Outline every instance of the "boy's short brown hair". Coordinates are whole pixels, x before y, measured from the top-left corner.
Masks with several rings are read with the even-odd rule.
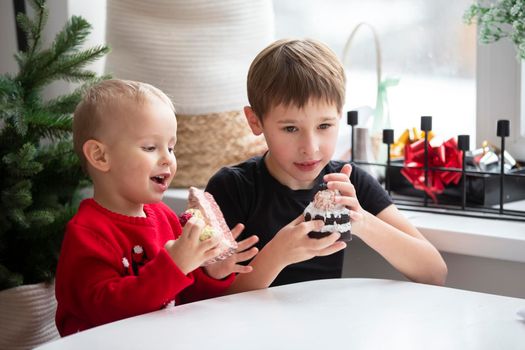
[[[74,150],[80,159],[83,169],[87,171],[87,162],[82,149],[85,142],[91,139],[97,139],[101,129],[106,125],[105,121],[114,116],[114,113],[122,112],[124,106],[134,102],[140,104],[150,101],[155,98],[165,103],[175,112],[173,104],[169,97],[159,89],[149,84],[135,81],[116,79],[111,79],[100,82],[87,90],[82,100],[76,107],[73,118],[73,136]]]
[[[312,98],[335,104],[340,114],[342,110],[345,96],[345,77],[344,68],[334,52],[324,44],[318,41],[310,39],[282,39],[271,44],[258,54],[252,63],[248,73],[247,84],[248,98],[252,109],[261,121],[264,115],[272,108],[278,105],[294,105],[301,109]]]

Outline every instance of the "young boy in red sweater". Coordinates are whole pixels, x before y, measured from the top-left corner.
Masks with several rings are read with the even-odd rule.
[[[238,252],[226,260],[204,267],[203,263],[220,253],[217,239],[199,240],[199,236],[204,227],[203,220],[191,218],[182,230],[177,216],[161,200],[175,174],[177,166],[174,151],[176,141],[177,123],[172,102],[164,93],[149,84],[120,80],[107,80],[90,89],[74,113],[73,128],[73,139],[75,150],[93,182],[94,196],[81,202],[77,213],[68,224],[63,242],[56,275],[56,296],[58,303],[55,325],[63,336],[106,323],[160,309],[172,303],[179,304],[221,295],[233,282],[235,273],[251,272],[251,267],[236,263],[250,259],[258,252],[254,245],[258,238],[254,236],[239,242]],[[243,227],[239,225],[232,230],[234,237],[238,236]]]

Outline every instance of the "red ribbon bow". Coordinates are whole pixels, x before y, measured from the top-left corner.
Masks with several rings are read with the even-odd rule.
[[[425,191],[432,199],[437,204],[437,199],[436,194],[442,193],[446,185],[452,183],[457,184],[461,178],[461,172],[429,170],[428,175],[428,182],[425,184],[424,164],[425,140],[421,139],[413,143],[405,145],[405,155],[404,168],[400,171],[414,187],[414,188]],[[456,140],[452,138],[438,146],[434,147],[428,145],[428,164],[429,168],[439,167],[454,168],[462,168],[462,153],[458,150]]]

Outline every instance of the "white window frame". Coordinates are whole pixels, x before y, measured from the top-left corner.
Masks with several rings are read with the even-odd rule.
[[[514,45],[508,40],[501,41],[485,45],[479,44],[477,50],[477,78],[476,87],[477,91],[476,102],[476,138],[478,146],[484,139],[499,147],[501,141],[496,135],[497,119],[510,119],[510,134],[505,143],[506,150],[517,159],[525,160],[525,64],[518,59]],[[471,148],[475,147],[471,143]]]

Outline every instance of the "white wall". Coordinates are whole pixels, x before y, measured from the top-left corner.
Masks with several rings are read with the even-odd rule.
[[[449,287],[488,293],[514,297],[525,298],[525,263],[523,263],[441,252],[448,267],[448,274],[446,286]],[[382,278],[400,280],[406,280],[406,278],[390,265],[376,252],[359,239],[355,237],[348,245],[345,251],[345,258],[343,272],[343,277]]]
[[[16,73],[17,65],[12,55],[17,51],[16,30],[13,9],[13,1],[0,1],[0,33],[3,33],[0,36],[0,74],[9,73]]]
[[[476,140],[479,145],[482,140],[488,140],[493,144],[499,146],[501,141],[496,135],[497,119],[510,119],[510,136],[506,142],[506,149],[518,160],[525,160],[525,111],[521,105],[525,102],[523,98],[525,91],[521,91],[525,82],[521,75],[525,75],[522,71],[523,62],[519,63],[514,45],[508,40],[502,40],[494,43],[478,45],[477,66],[477,94],[476,98],[477,108]]]

